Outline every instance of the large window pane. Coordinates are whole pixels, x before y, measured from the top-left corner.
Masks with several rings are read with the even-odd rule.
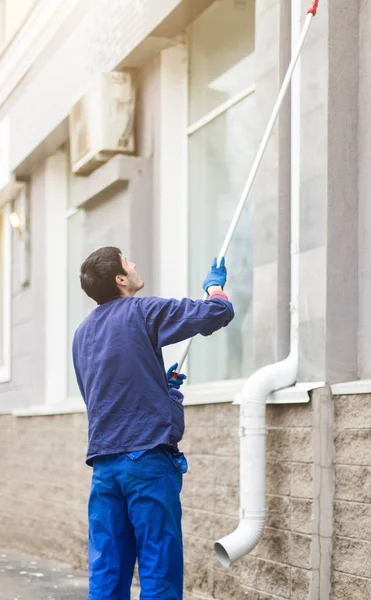
[[[199,298],[202,292],[201,285],[212,258],[219,251],[244,186],[255,155],[254,122],[255,95],[251,95],[191,136],[189,140],[190,171],[189,175],[190,197],[190,288],[192,296]],[[227,291],[235,307],[236,317],[230,325],[210,338],[196,338],[190,353],[189,375],[191,383],[240,378],[250,374],[252,359],[252,321],[253,247],[253,206],[250,200],[245,208],[227,256],[228,278]]]
[[[68,344],[68,397],[75,397],[79,395],[71,357],[71,350],[74,332],[86,315],[95,307],[96,303],[87,297],[80,287],[79,274],[81,264],[90,253],[103,246],[117,246],[124,252],[128,244],[128,234],[129,220],[127,214],[129,202],[125,202],[125,190],[114,194],[108,194],[104,199],[89,203],[84,210],[80,210],[68,219],[68,333],[69,337]]]
[[[190,52],[190,114],[189,119],[191,124],[210,111],[253,83],[255,79],[254,72],[255,18],[255,0],[218,0],[193,23],[189,30]]]

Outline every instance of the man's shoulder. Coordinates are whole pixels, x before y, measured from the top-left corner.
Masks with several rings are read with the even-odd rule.
[[[74,341],[78,338],[94,319],[94,313],[95,315],[96,308],[94,308],[94,309],[90,311],[76,329],[74,335]]]
[[[157,296],[146,296],[138,298],[137,299],[141,307],[156,305],[162,305],[165,303],[170,301],[170,299]]]
[[[164,307],[173,303],[179,302],[173,298],[168,298],[156,296],[147,296],[145,297],[138,298],[140,307],[143,313],[145,314],[152,311],[160,310]]]

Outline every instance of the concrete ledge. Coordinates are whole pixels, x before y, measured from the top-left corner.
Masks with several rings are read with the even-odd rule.
[[[333,395],[344,395],[363,394],[367,394],[371,393],[371,380],[358,380],[356,381],[348,382],[344,382],[331,385],[331,390]]]
[[[247,379],[240,379],[236,380],[231,380],[186,386],[183,391],[185,398],[185,406],[221,403],[231,402],[237,405],[241,404],[240,396]],[[309,392],[315,389],[322,388],[325,384],[322,382],[305,382],[271,393],[267,399],[267,404],[293,404],[308,403],[310,400]]]
[[[124,187],[128,182],[141,175],[142,170],[149,164],[150,160],[141,157],[137,157],[117,155],[110,159],[108,162],[97,169],[87,177],[75,177],[72,189],[72,205],[77,208],[82,207],[89,202],[99,200],[101,195],[105,193],[110,189],[120,187]]]
[[[195,385],[186,386],[183,391],[184,395],[184,403],[185,407],[203,405],[228,403],[238,405],[240,404],[240,395],[247,380],[243,379],[231,380]],[[85,413],[86,409],[85,405],[82,400],[77,399],[63,403],[53,403],[10,410],[6,413],[18,417],[44,416],[62,414]],[[299,383],[294,386],[270,394],[267,399],[267,404],[275,405],[282,404],[307,404],[310,400],[309,392],[325,386],[323,382],[308,382],[306,383]]]
[[[62,403],[48,404],[36,406],[32,406],[27,408],[12,409],[14,410],[8,412],[16,417],[46,416],[63,414],[86,413],[86,409],[85,405],[82,400],[80,400]]]

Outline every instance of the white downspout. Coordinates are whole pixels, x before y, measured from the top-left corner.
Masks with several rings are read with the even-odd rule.
[[[263,535],[266,518],[266,399],[271,392],[293,385],[296,381],[298,368],[298,332],[299,264],[300,200],[300,138],[301,132],[300,63],[299,59],[291,84],[291,251],[291,293],[290,352],[287,359],[260,369],[249,378],[240,396],[241,401],[240,414],[240,521],[237,530],[215,543],[215,549],[218,560],[225,566],[229,566],[235,561],[241,558],[255,547]],[[296,0],[291,0],[292,18],[292,52],[300,33],[300,3]]]

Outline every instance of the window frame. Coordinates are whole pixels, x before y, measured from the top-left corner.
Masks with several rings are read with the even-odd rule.
[[[12,315],[12,229],[9,218],[10,214],[10,204],[6,203],[4,206],[0,206],[0,211],[3,215],[2,231],[3,247],[3,273],[1,285],[3,296],[2,318],[3,324],[3,335],[1,340],[2,346],[2,353],[3,359],[0,363],[0,383],[6,383],[11,381],[11,337]]]

